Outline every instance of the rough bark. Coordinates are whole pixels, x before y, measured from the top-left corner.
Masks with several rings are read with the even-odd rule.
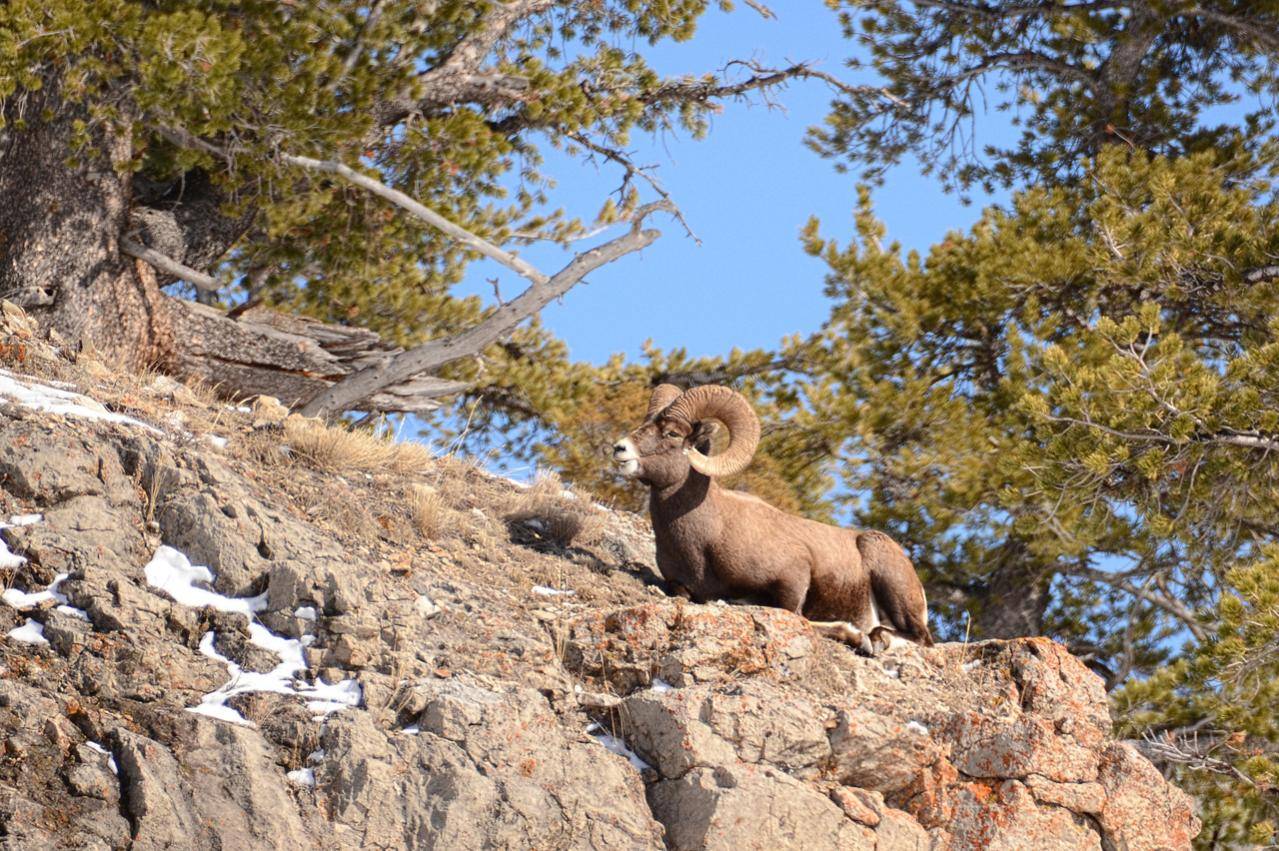
[[[61,102],[53,85],[43,90],[7,99],[2,109],[8,130],[0,144],[0,296],[23,306],[44,325],[72,341],[91,346],[112,360],[133,367],[164,361],[173,346],[163,297],[148,270],[141,273],[134,260],[121,254],[117,240],[128,211],[131,191],[129,173],[118,169],[132,154],[128,128],[97,127],[90,150],[73,150],[73,122],[83,118],[82,111]],[[82,160],[77,168],[69,163],[74,157]]]
[[[234,216],[225,215],[225,206],[230,198],[203,169],[195,169],[166,184],[135,181],[135,207],[130,211],[129,226],[138,242],[181,264],[200,270],[209,268],[248,230],[256,210],[251,206]],[[160,276],[161,286],[176,280],[173,275]]]
[[[999,565],[991,575],[980,597],[973,623],[975,635],[981,638],[1010,638],[1042,634],[1044,616],[1050,601],[1050,578],[1037,572],[1035,566],[1013,561],[1005,561]]]

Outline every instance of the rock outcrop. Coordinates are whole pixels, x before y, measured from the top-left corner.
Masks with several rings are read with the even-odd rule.
[[[501,520],[520,487],[448,458],[404,470],[322,469],[286,451],[279,419],[198,399],[185,389],[61,362],[10,311],[0,343],[9,368],[0,374],[0,664],[0,847],[8,849],[523,848],[1175,849],[1188,847],[1198,828],[1189,800],[1128,745],[1114,741],[1101,681],[1059,646],[1043,638],[899,649],[869,660],[812,633],[802,619],[773,608],[686,604],[661,594],[652,571],[652,546],[640,520],[591,507],[602,530],[578,547],[545,541],[537,524]],[[451,532],[428,541],[416,534],[404,494],[411,484],[448,496]]]

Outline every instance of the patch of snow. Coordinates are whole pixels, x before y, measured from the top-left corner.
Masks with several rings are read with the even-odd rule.
[[[207,567],[190,563],[186,556],[172,547],[161,546],[144,569],[148,584],[167,593],[177,602],[187,606],[198,608],[208,606],[224,612],[238,613],[250,616],[256,612],[265,610],[267,606],[267,593],[251,598],[231,598],[197,587],[194,583],[199,582],[211,584],[214,577]]]
[[[12,553],[2,538],[0,538],[0,569],[17,569],[23,565],[28,561],[25,557]]]
[[[118,767],[114,759],[113,754],[100,744],[90,740],[86,740],[85,744],[91,749],[100,753],[108,757],[107,766],[112,772],[118,775]]]
[[[228,444],[228,439],[219,435],[211,434],[205,434],[204,439],[216,448],[221,449],[225,449]]]
[[[905,726],[907,730],[922,735],[928,735],[930,731],[926,726],[916,721],[912,720],[907,722]]]
[[[570,589],[559,589],[538,585],[532,588],[532,593],[547,597],[570,596],[574,596],[577,591]]]
[[[313,621],[317,620],[317,613],[315,608],[310,606],[300,606],[295,609],[294,614],[297,617],[304,620]]]
[[[90,620],[88,613],[81,609],[68,605],[60,605],[56,607],[56,611],[84,621],[89,622]]]
[[[316,764],[320,762],[324,759],[326,752],[322,749],[316,749],[306,756],[309,763]]]
[[[416,735],[420,733],[420,727],[415,724],[403,728],[402,732],[407,735]]]
[[[346,708],[358,706],[362,697],[362,690],[358,682],[352,679],[343,680],[333,684],[328,684],[321,678],[317,678],[316,685],[298,689],[297,693],[312,698],[306,705],[310,711],[326,714]]]
[[[660,678],[654,677],[650,686],[650,690],[659,693],[664,693],[672,690],[673,686]]]
[[[975,669],[981,665],[981,660],[980,659],[967,662],[963,664],[963,670],[967,672],[971,671]]]
[[[12,553],[4,540],[0,536],[0,569],[17,569],[28,561],[25,557]],[[26,514],[12,516],[7,523],[0,523],[0,530],[29,525],[40,522],[43,518],[41,514]]]
[[[201,715],[218,720],[250,727],[255,726],[236,710],[218,701],[209,702],[209,698],[213,695],[206,695],[205,699],[195,706],[186,708],[188,712]]]
[[[603,731],[599,724],[593,722],[585,730],[608,750],[619,755],[626,757],[633,767],[640,771],[652,767],[626,746],[625,742],[619,738]]]
[[[884,667],[884,672],[889,676],[895,678],[900,678],[900,671],[897,669],[888,667]]]
[[[46,602],[56,602],[64,605],[68,602],[67,598],[57,590],[58,586],[69,577],[69,573],[61,573],[56,576],[54,581],[45,590],[33,593],[23,592],[15,588],[9,588],[0,595],[0,600],[16,609],[23,610],[35,608]]]
[[[316,781],[313,769],[309,768],[303,768],[288,772],[286,776],[288,780],[296,784],[311,787],[315,786]]]
[[[6,634],[9,638],[26,643],[41,645],[49,645],[48,640],[43,637],[43,624],[28,618],[22,626],[14,628]]]
[[[355,680],[344,680],[331,685],[319,678],[313,685],[297,678],[307,668],[303,650],[314,638],[291,639],[276,635],[256,620],[255,613],[265,610],[268,606],[266,593],[250,598],[230,598],[195,586],[195,582],[212,583],[213,575],[206,566],[192,565],[182,552],[162,545],[144,571],[149,583],[185,605],[198,607],[209,606],[222,611],[244,614],[249,620],[250,643],[275,655],[281,660],[270,672],[247,671],[217,651],[214,631],[206,631],[199,644],[199,652],[228,666],[229,680],[223,686],[204,696],[198,706],[188,707],[189,711],[230,722],[251,725],[241,714],[225,704],[234,695],[252,692],[266,692],[301,696],[307,699],[307,708],[320,716],[359,705],[363,690]]]
[[[418,596],[415,602],[415,609],[422,618],[429,619],[441,613],[440,607],[428,596],[424,594]]]
[[[160,433],[157,429],[139,420],[109,411],[97,401],[85,396],[18,376],[6,370],[0,369],[0,395],[8,397],[24,407],[64,416],[139,426],[156,434]]]

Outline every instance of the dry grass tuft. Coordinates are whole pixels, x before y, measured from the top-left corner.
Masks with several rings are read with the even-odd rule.
[[[422,537],[429,540],[437,540],[454,531],[458,523],[457,513],[447,504],[439,492],[428,486],[415,484],[410,486],[406,493],[406,501],[415,528]]]
[[[423,445],[410,443],[397,444],[386,438],[364,431],[350,429],[342,425],[329,426],[317,420],[291,415],[284,423],[284,439],[294,454],[303,458],[318,468],[335,472],[359,471],[372,472],[393,472],[405,475],[424,473],[434,462],[434,457]]]
[[[568,546],[574,543],[590,543],[598,539],[604,530],[605,524],[602,514],[589,500],[568,494],[560,478],[554,474],[540,475],[533,485],[512,497],[503,518],[509,523],[523,525],[534,531],[540,538],[561,546]]]

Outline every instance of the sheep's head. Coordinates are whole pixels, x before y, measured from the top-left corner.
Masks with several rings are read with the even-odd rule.
[[[736,391],[723,386],[707,385],[683,391],[673,385],[664,384],[653,390],[644,424],[613,446],[613,457],[623,474],[655,487],[668,487],[684,480],[691,469],[711,477],[729,476],[741,471],[748,465],[759,442],[760,424],[748,401]],[[719,428],[716,421],[728,430],[730,445],[721,453],[712,457],[708,455],[711,439]]]

